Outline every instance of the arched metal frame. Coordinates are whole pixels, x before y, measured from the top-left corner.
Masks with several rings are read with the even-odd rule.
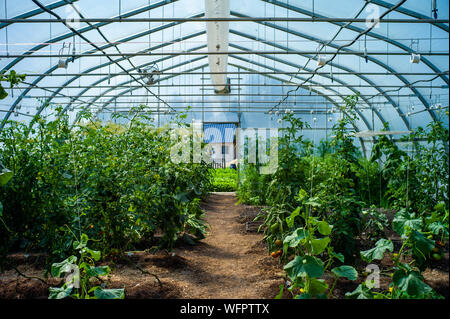
[[[395,70],[376,58],[369,56],[368,59],[372,62],[383,68],[404,83],[406,88],[410,89],[421,102],[434,121],[436,119],[435,114],[431,111],[428,103],[422,95],[411,84],[404,76],[397,74]],[[332,67],[348,72],[352,72],[357,77],[371,85],[393,106],[403,121],[407,129],[410,129],[409,122],[391,96],[382,92],[371,79],[344,66],[331,62]],[[70,32],[49,40],[44,44],[35,47],[24,53],[23,57],[17,58],[3,68],[2,72],[9,70],[28,55],[30,55],[52,43],[58,42],[72,37],[74,33]],[[40,81],[55,71],[56,67],[48,69],[43,75],[36,78],[33,82],[15,101],[5,116],[0,126],[1,129],[15,108],[31,89],[35,88]],[[254,21],[267,27],[291,34],[298,37],[319,43],[326,44],[325,40],[317,38],[286,28],[274,23]],[[177,2],[179,0],[163,0],[156,3],[149,5],[121,14],[122,18],[131,17],[165,5]],[[285,8],[291,11],[318,18],[326,17],[277,0],[261,0],[273,5]],[[154,32],[173,27],[184,22],[172,22],[141,33],[128,37],[119,42],[127,42]],[[108,62],[84,71],[80,74],[67,81],[49,98],[48,103],[66,86],[80,77],[97,69],[112,64]],[[398,42],[370,31],[367,36],[382,40],[411,54],[411,49]],[[286,50],[283,46],[231,29],[231,33],[256,41],[262,42],[275,48]],[[427,58],[422,57],[423,63],[434,72],[440,74],[440,77],[448,86],[449,82],[448,77]],[[431,19],[426,16],[408,9],[400,7],[395,11],[418,19]],[[101,22],[76,30],[81,34],[101,27],[108,24],[108,22]],[[79,0],[64,0],[45,6],[50,9],[55,9]],[[345,25],[341,22],[329,22],[352,31],[360,33],[362,29],[350,24]],[[45,12],[39,8],[20,15],[14,18],[27,18]],[[271,59],[279,63],[299,68],[298,64],[294,65],[288,61],[270,56],[260,55],[266,58]],[[335,76],[334,80],[351,91],[356,92],[355,88]],[[373,3],[386,8],[390,8],[395,5],[379,0],[372,0]],[[386,122],[383,118],[368,101],[363,99],[366,104],[373,110],[382,123]],[[448,25],[439,23],[433,23],[432,25],[449,33]],[[179,42],[197,36],[205,32],[198,32],[197,35],[189,35],[176,40]],[[372,128],[364,116],[359,112],[359,116],[368,129]],[[80,99],[91,87],[81,91],[72,101]],[[91,84],[92,88],[111,77],[106,77]],[[236,56],[232,56],[236,58],[255,65],[256,61],[249,60]],[[248,49],[230,43],[233,48],[250,51]],[[234,17],[246,17],[238,12],[231,12]],[[337,44],[331,43],[327,45],[332,48],[337,48]],[[101,48],[113,47],[113,44],[109,43]],[[0,29],[8,26],[8,24],[0,24]],[[174,56],[167,56],[163,60],[169,60]],[[312,56],[304,54],[304,58],[312,58]],[[94,53],[98,50],[89,50],[88,53]],[[337,103],[330,98],[326,97],[330,102]],[[271,68],[264,64],[259,67]],[[67,103],[66,110],[70,107],[71,103]],[[125,56],[115,61],[125,60]],[[118,88],[113,86],[108,92]],[[203,13],[193,16],[202,17]],[[330,78],[322,73],[321,77]],[[98,99],[89,102],[89,106]],[[329,88],[324,88],[325,90],[334,91]],[[318,82],[309,81],[314,85]],[[349,48],[344,51],[352,52]],[[184,64],[191,63],[186,60]],[[170,44],[174,43],[174,38]],[[43,110],[41,108],[37,114]]]

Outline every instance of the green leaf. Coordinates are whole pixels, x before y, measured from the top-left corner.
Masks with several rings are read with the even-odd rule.
[[[303,293],[301,294],[296,296],[295,299],[312,299],[313,296],[311,294],[307,293]]]
[[[327,236],[331,234],[332,230],[332,226],[328,224],[328,223],[324,221],[321,221],[317,224],[319,233],[325,236]]]
[[[9,181],[14,175],[13,172],[6,168],[3,168],[0,172],[0,186],[2,186],[6,185]]]
[[[371,262],[375,259],[380,260],[382,259],[386,250],[388,250],[392,252],[394,248],[393,243],[389,240],[385,239],[381,239],[376,242],[376,243],[374,248],[365,251],[361,251],[361,258],[367,262]]]
[[[353,292],[349,292],[345,294],[345,297],[349,299],[372,299],[374,298],[373,294],[370,289],[363,284],[360,284]]]
[[[331,271],[338,277],[344,277],[352,281],[357,280],[358,276],[358,272],[356,271],[354,267],[345,265],[342,266],[333,268]]]
[[[326,280],[322,279],[311,278],[309,289],[309,293],[314,296],[316,295],[323,294],[328,288],[328,284],[324,281]]]
[[[422,233],[416,231],[412,231],[410,235],[410,245],[413,254],[419,262],[423,262],[426,258],[426,257],[432,250],[435,246],[434,241],[425,237]]]
[[[48,299],[63,299],[69,296],[71,296],[70,295],[72,291],[72,287],[64,287],[58,288],[50,287],[49,289],[50,293]]]
[[[101,252],[99,251],[93,250],[86,247],[85,250],[88,254],[89,253],[94,260],[95,261],[99,261],[101,257]]]
[[[315,257],[311,256],[296,256],[294,259],[284,266],[284,269],[290,278],[294,280],[299,277],[304,277],[307,275],[313,278],[315,277],[319,277],[323,274],[324,270],[323,262],[319,259]]]
[[[94,291],[94,295],[99,299],[124,299],[125,297],[124,289],[105,289],[99,288]]]
[[[188,192],[181,192],[179,193],[175,195],[174,194],[174,198],[178,201],[183,202],[181,203],[185,203],[189,202],[189,200],[187,196],[190,193]]]
[[[59,277],[63,274],[68,272],[72,270],[75,265],[77,258],[76,256],[71,256],[59,263],[53,263],[51,269],[51,275],[54,277]]]
[[[423,279],[419,272],[415,271],[408,271],[407,269],[401,268],[394,273],[393,279],[393,283],[397,286],[399,290],[406,293],[410,296],[422,296],[431,292],[432,292],[432,288],[422,281]]]
[[[343,263],[345,260],[345,258],[343,254],[341,253],[335,253],[333,250],[330,254],[334,257],[336,258]]]
[[[0,100],[1,100],[5,99],[8,95],[8,94],[1,84],[0,85]]]
[[[300,189],[298,195],[299,200],[302,201],[307,197],[307,193],[304,189]]]
[[[74,241],[73,244],[73,248],[76,249],[82,249],[86,247],[87,245],[88,240],[88,236],[86,234],[82,234],[81,237],[81,241]]]
[[[286,224],[287,222],[288,227],[293,227],[294,225],[294,223],[295,217],[299,215],[300,213],[301,208],[299,207],[293,211],[286,219]]]
[[[420,218],[416,218],[414,213],[408,213],[405,209],[401,209],[395,216],[392,223],[394,229],[398,234],[403,236],[405,233],[406,229],[417,230],[421,230],[422,225],[422,221]]]
[[[325,238],[317,239],[313,239],[309,241],[306,245],[310,248],[310,250],[313,255],[317,255],[321,253],[325,250],[328,245],[330,241],[330,238],[328,237],[323,237]]]
[[[3,215],[3,205],[1,201],[0,203],[0,217],[4,216]]]
[[[301,228],[297,228],[291,235],[286,236],[283,242],[283,243],[289,247],[290,247],[294,248],[298,246],[301,241],[305,239],[308,235],[308,233],[303,227],[299,227]]]
[[[91,267],[87,270],[86,275],[89,277],[106,276],[110,271],[110,270],[109,266],[98,266],[96,267]]]
[[[443,235],[448,235],[449,231],[448,230],[448,226],[444,225],[442,222],[438,221],[439,222],[434,222],[429,225],[428,227],[431,232],[435,235],[439,235],[442,232]]]
[[[280,285],[279,284],[279,289],[280,289],[279,293],[273,298],[275,299],[281,299],[283,295],[284,289],[284,284]]]

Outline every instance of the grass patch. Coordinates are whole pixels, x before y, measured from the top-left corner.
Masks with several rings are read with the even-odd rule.
[[[237,190],[237,171],[233,169],[227,168],[218,168],[216,169],[211,169],[211,173],[212,179],[211,181],[212,187],[211,191],[218,192],[232,192]]]

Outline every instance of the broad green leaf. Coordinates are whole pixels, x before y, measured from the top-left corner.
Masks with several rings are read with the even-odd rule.
[[[58,288],[50,287],[49,289],[50,293],[48,299],[63,299],[69,296],[71,296],[70,295],[72,291],[72,287],[64,287]]]
[[[315,277],[319,277],[323,274],[324,270],[323,262],[319,259],[315,257],[311,256],[296,256],[294,259],[284,266],[284,269],[290,278],[294,280],[298,277],[304,277],[307,275],[313,278]]]
[[[6,168],[5,168],[0,171],[0,186],[6,185],[13,176],[14,175],[13,172]]]
[[[372,299],[375,297],[374,296],[370,289],[363,284],[361,284],[352,292],[347,292],[345,295],[346,298],[351,299]]]
[[[447,235],[448,235],[449,231],[448,230],[448,226],[443,224],[442,222],[438,221],[439,222],[434,222],[429,225],[428,227],[431,232],[435,235],[439,235],[442,231],[442,234]]]
[[[421,230],[422,225],[422,221],[421,218],[416,218],[414,213],[408,213],[406,210],[402,209],[395,216],[392,223],[394,229],[398,234],[403,236],[404,235],[407,228],[411,229],[412,230]]]
[[[383,257],[386,250],[388,250],[392,252],[394,248],[393,243],[389,240],[385,239],[381,239],[376,242],[376,243],[374,248],[365,251],[361,251],[361,258],[367,262],[371,262],[376,259],[377,260],[381,260]]]
[[[341,253],[336,253],[333,251],[332,250],[331,255],[336,258],[343,263],[345,260],[345,258],[343,254]]]
[[[0,203],[0,217],[4,216],[3,215],[3,206],[1,201]]]
[[[309,289],[309,293],[313,295],[313,296],[317,295],[322,294],[328,289],[328,284],[324,281],[326,280],[322,279],[311,278]]]
[[[426,257],[432,250],[435,246],[434,241],[425,237],[422,233],[416,231],[412,231],[410,235],[410,246],[412,250],[413,255],[418,259],[423,262],[426,258]]]
[[[301,228],[297,228],[291,235],[286,236],[283,242],[286,246],[294,248],[297,247],[301,241],[305,239],[308,235],[308,233],[303,227],[299,227]]]
[[[95,267],[90,267],[86,273],[87,276],[90,277],[104,276],[108,275],[108,274],[110,270],[109,266],[99,266]]]
[[[99,251],[93,250],[86,247],[85,250],[88,254],[89,253],[94,260],[95,261],[99,261],[101,257],[101,252]]]
[[[328,237],[323,237],[325,238],[317,239],[312,239],[305,245],[309,247],[311,252],[313,255],[317,255],[321,253],[325,250],[328,245],[330,241],[330,238]]]
[[[410,296],[422,296],[431,292],[432,288],[422,281],[423,279],[419,272],[415,271],[408,271],[405,269],[398,269],[394,274],[393,279],[393,283],[398,287],[400,291],[407,293]]]
[[[51,273],[53,277],[59,277],[63,274],[68,272],[72,270],[75,265],[77,258],[76,256],[71,256],[59,263],[53,263],[51,269]]]
[[[82,234],[81,237],[81,241],[74,241],[73,244],[73,248],[76,249],[82,249],[86,247],[87,245],[88,240],[88,236],[86,234]]]
[[[288,227],[293,227],[294,225],[294,223],[295,217],[299,215],[300,213],[301,208],[299,207],[293,211],[286,219],[286,224],[287,222]]]
[[[303,293],[301,294],[296,296],[295,299],[312,299],[313,296],[311,294],[307,293]]]
[[[328,223],[324,221],[321,221],[317,224],[319,233],[325,236],[327,236],[331,234],[332,230],[332,226],[328,224]]]
[[[99,299],[124,299],[125,297],[124,289],[105,289],[99,288],[94,291],[94,295]]]
[[[345,265],[342,266],[333,268],[332,271],[337,277],[344,277],[352,281],[357,280],[358,276],[358,272],[356,271],[354,267]]]

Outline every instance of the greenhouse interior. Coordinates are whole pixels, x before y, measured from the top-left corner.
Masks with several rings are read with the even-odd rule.
[[[439,0],[107,0],[0,0],[0,299],[262,299],[273,302],[277,299],[448,299],[449,283],[449,1]],[[199,314],[205,309],[193,307],[175,308],[178,314]]]

